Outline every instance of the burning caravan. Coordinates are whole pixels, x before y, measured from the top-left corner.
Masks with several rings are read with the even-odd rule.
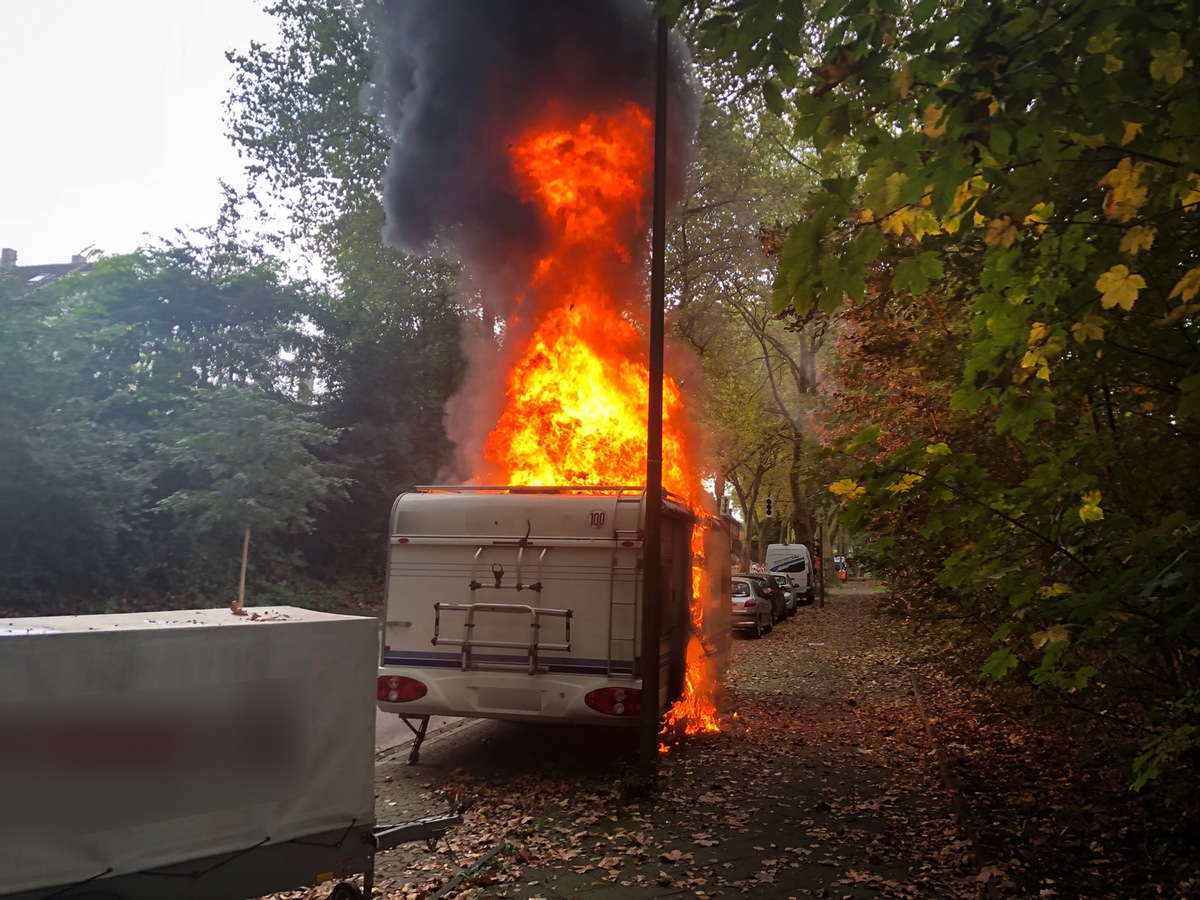
[[[641,622],[646,491],[639,487],[500,487],[442,486],[418,488],[397,498],[391,514],[386,593],[386,616],[377,689],[378,708],[404,717],[419,738],[411,759],[415,760],[429,715],[494,718],[520,721],[636,725],[642,710]],[[659,709],[664,712],[683,690],[690,625],[692,513],[671,497],[663,502]],[[420,731],[408,719],[421,721]]]

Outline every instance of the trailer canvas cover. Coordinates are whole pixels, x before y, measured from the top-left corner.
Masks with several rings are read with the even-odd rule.
[[[225,609],[0,620],[0,894],[132,873],[373,821],[374,674],[378,642],[376,620],[283,607],[255,609],[242,618]]]

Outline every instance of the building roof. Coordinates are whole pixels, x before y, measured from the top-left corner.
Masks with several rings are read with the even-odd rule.
[[[30,292],[69,274],[88,271],[92,265],[85,256],[80,254],[73,256],[71,262],[36,265],[17,265],[17,251],[10,248],[3,248],[0,252],[0,281],[9,292],[15,296]]]

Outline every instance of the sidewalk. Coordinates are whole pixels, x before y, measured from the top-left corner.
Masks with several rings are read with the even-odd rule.
[[[516,817],[518,824],[433,897],[555,899],[573,898],[758,896],[763,897],[979,897],[979,867],[958,826],[914,690],[914,684],[888,627],[871,615],[872,585],[854,581],[830,589],[825,607],[808,606],[759,641],[735,639],[725,729],[721,734],[691,738],[661,757],[658,796],[638,798],[639,779],[627,772],[615,785],[575,785],[575,796],[561,796],[537,814]],[[395,777],[418,778],[432,773],[395,770]],[[442,783],[454,785],[454,771]]]

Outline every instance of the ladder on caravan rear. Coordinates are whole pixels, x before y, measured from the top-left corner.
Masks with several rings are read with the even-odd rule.
[[[644,489],[623,489],[617,494],[614,517],[613,548],[609,586],[609,605],[607,675],[611,677],[621,675],[633,677],[639,645],[639,627],[638,604],[642,589],[642,540],[641,517],[645,495]],[[619,565],[622,549],[633,551],[624,555],[633,557],[633,565]],[[632,589],[618,590],[623,576],[632,583]]]
[[[468,603],[435,602],[433,645],[460,648],[462,671],[525,671],[532,676],[545,669],[539,654],[549,651],[570,652],[573,609],[540,606],[544,588],[542,575],[551,546],[537,546],[526,537],[508,542],[498,542],[476,545],[469,583],[470,599]],[[637,608],[641,590],[641,514],[645,493],[643,488],[618,487],[596,492],[616,493],[608,572],[608,596],[606,676],[633,678],[637,651],[639,626]],[[475,636],[483,616],[510,616],[528,620],[528,640],[499,640]],[[532,591],[539,599],[538,604],[478,600],[481,590],[506,594]],[[484,553],[508,546],[515,549],[514,572],[506,571],[501,561],[493,561],[489,571],[485,568]],[[462,614],[462,638],[444,636],[443,614]],[[542,640],[542,631],[551,619],[563,619],[563,641],[553,642]],[[521,660],[482,659],[488,651],[520,651]],[[530,492],[555,493],[573,489],[558,488],[534,489]],[[633,562],[622,566],[622,557]],[[528,550],[536,559],[526,559]]]

